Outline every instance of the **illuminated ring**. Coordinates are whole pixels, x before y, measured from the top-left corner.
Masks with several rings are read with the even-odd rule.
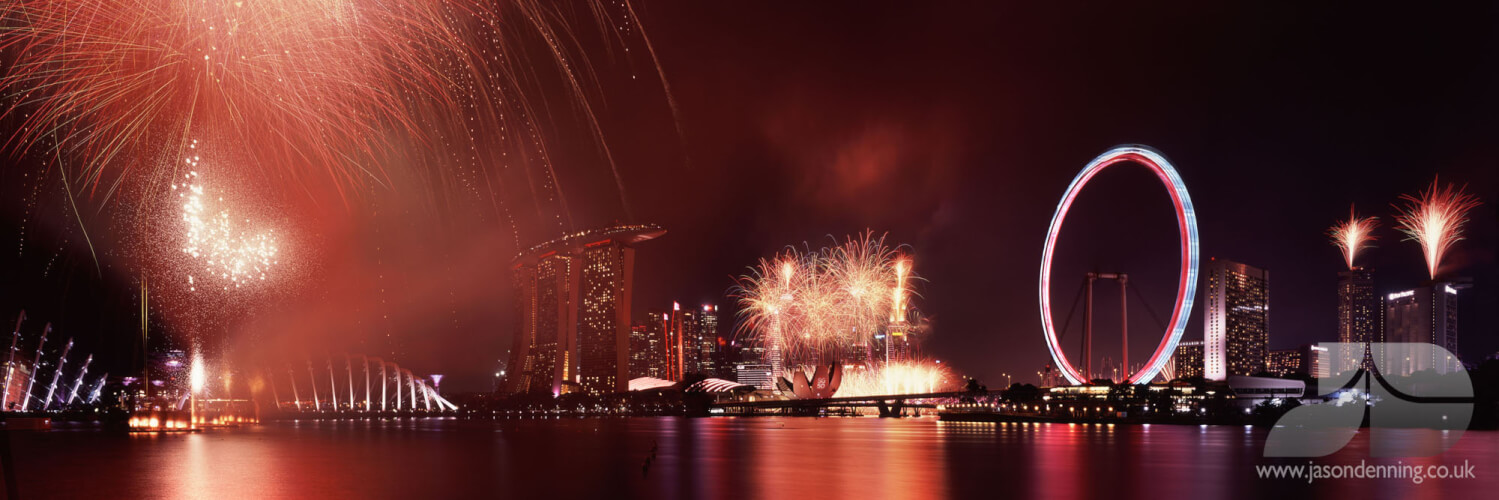
[[[1058,205],[1049,227],[1043,254],[1039,288],[1041,317],[1048,348],[1055,364],[1063,376],[1075,386],[1087,382],[1083,374],[1071,365],[1062,350],[1052,318],[1050,299],[1050,279],[1054,248],[1066,214],[1082,187],[1099,172],[1112,165],[1128,162],[1140,164],[1152,170],[1169,191],[1176,213],[1180,238],[1180,271],[1176,297],[1170,321],[1162,341],[1146,365],[1127,379],[1131,384],[1147,382],[1158,374],[1176,348],[1183,333],[1195,296],[1199,263],[1198,234],[1195,211],[1185,186],[1175,169],[1162,155],[1145,146],[1131,145],[1117,147],[1092,160],[1072,181]]]

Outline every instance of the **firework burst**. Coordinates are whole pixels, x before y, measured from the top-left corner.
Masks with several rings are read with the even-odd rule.
[[[438,63],[447,55],[467,55],[469,48],[450,23],[453,10],[478,9],[464,2],[317,0],[242,1],[216,0],[169,2],[150,0],[19,0],[0,8],[5,38],[0,47],[16,55],[0,87],[15,103],[8,113],[23,113],[22,125],[7,145],[23,151],[52,137],[63,151],[80,153],[86,160],[80,177],[97,189],[111,165],[122,173],[136,167],[151,172],[154,162],[186,149],[187,137],[209,135],[233,140],[275,177],[302,179],[318,168],[338,183],[369,178],[361,160],[387,148],[388,129],[421,135],[420,117],[451,110],[458,99]]]
[[[904,319],[909,282],[917,278],[911,272],[909,260],[896,249],[885,246],[883,238],[866,233],[858,238],[850,237],[843,243],[816,251],[798,251],[792,248],[770,259],[763,259],[739,280],[735,294],[740,304],[741,330],[784,356],[787,366],[819,363],[842,357],[850,347],[868,344],[884,325]]]
[[[185,174],[181,184],[173,184],[171,188],[182,202],[183,253],[188,259],[185,279],[190,291],[195,291],[201,281],[218,282],[224,290],[241,287],[254,282],[264,282],[271,268],[278,263],[278,246],[274,231],[255,232],[247,228],[251,221],[232,215],[223,197],[209,194],[197,170]],[[197,167],[197,160],[189,160],[192,166]]]
[[[1372,247],[1371,242],[1376,239],[1371,233],[1378,225],[1377,217],[1358,217],[1350,205],[1350,217],[1345,221],[1341,221],[1328,230],[1333,243],[1342,253],[1349,269],[1354,269],[1356,256],[1362,250]]]
[[[102,205],[117,196],[146,203],[184,172],[172,161],[188,149],[189,138],[202,138],[226,148],[237,179],[276,186],[271,194],[314,193],[313,188],[333,190],[343,202],[371,187],[395,188],[415,181],[417,194],[488,196],[497,210],[515,193],[495,187],[512,167],[519,166],[533,198],[557,201],[560,207],[538,208],[538,216],[569,224],[565,197],[556,180],[544,134],[560,131],[541,121],[564,107],[575,111],[620,185],[595,109],[602,104],[601,78],[573,18],[591,18],[611,59],[631,60],[627,42],[643,42],[653,63],[655,56],[629,3],[590,0],[582,6],[530,0],[274,0],[14,0],[0,3],[0,117],[15,125],[0,142],[12,154],[40,153],[82,192]]]
[[[1430,278],[1435,279],[1445,254],[1458,241],[1463,239],[1463,229],[1467,222],[1466,213],[1481,204],[1476,196],[1466,193],[1463,189],[1449,184],[1443,189],[1438,190],[1438,182],[1435,178],[1427,191],[1415,195],[1402,195],[1401,200],[1405,202],[1405,206],[1396,206],[1397,213],[1396,218],[1398,229],[1407,235],[1407,240],[1416,240],[1422,247]]]

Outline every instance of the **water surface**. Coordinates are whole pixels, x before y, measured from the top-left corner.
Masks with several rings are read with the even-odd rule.
[[[27,497],[155,498],[696,498],[1106,498],[1110,499],[1319,497],[1334,498],[1486,498],[1499,489],[1499,432],[1468,432],[1447,454],[1427,459],[1405,459],[1405,463],[1476,464],[1477,479],[1427,481],[1417,486],[1406,480],[1327,480],[1308,485],[1303,481],[1258,479],[1255,464],[1307,462],[1302,460],[1269,461],[1261,457],[1265,430],[1231,427],[1036,424],[1016,425],[940,422],[930,419],[824,418],[655,418],[470,421],[452,420],[281,422],[240,429],[164,435],[111,433],[88,428],[41,433],[13,432],[10,437],[22,493]],[[1368,455],[1366,434],[1361,434],[1346,450],[1316,463],[1355,463]]]

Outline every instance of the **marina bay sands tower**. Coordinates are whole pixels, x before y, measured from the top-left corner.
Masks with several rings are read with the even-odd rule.
[[[518,255],[513,264],[516,317],[510,360],[512,377],[507,380],[505,391],[513,393],[530,392],[560,394],[575,392],[598,394],[625,392],[628,388],[631,295],[634,271],[634,245],[666,233],[656,225],[621,225],[576,233],[532,247]]]

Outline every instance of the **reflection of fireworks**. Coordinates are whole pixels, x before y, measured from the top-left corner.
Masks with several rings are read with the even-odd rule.
[[[1407,203],[1404,207],[1396,207],[1398,211],[1396,218],[1399,230],[1406,234],[1408,240],[1415,240],[1421,245],[1431,279],[1435,279],[1442,260],[1452,245],[1463,239],[1463,226],[1467,223],[1466,212],[1480,205],[1478,198],[1450,184],[1444,189],[1438,191],[1438,182],[1434,180],[1428,190],[1416,196],[1402,195],[1401,199]]]
[[[1341,251],[1350,270],[1355,268],[1354,262],[1358,252],[1373,245],[1369,244],[1376,238],[1371,233],[1378,225],[1377,217],[1358,217],[1350,205],[1350,216],[1348,220],[1340,222],[1328,230],[1333,242]]]
[[[840,357],[848,347],[869,342],[887,320],[900,321],[904,319],[908,281],[913,279],[909,262],[895,250],[885,246],[883,240],[866,233],[861,239],[850,238],[842,245],[813,252],[800,253],[792,249],[769,260],[763,260],[739,281],[737,294],[744,321],[740,324],[763,343],[783,351],[788,365]]]
[[[957,378],[942,365],[928,362],[894,362],[886,364],[876,364],[867,369],[846,371],[836,397],[852,397],[906,394],[921,394],[952,391],[958,387]]]
[[[199,280],[196,276],[222,281],[225,291],[231,286],[238,288],[251,281],[264,281],[270,268],[277,263],[278,248],[273,232],[253,233],[243,226],[248,220],[232,217],[221,196],[205,195],[205,188],[196,170],[184,175],[183,183],[170,186],[182,200],[182,218],[184,229],[182,252],[191,260],[190,269],[202,269],[202,274],[187,270],[187,281],[190,291],[196,290]],[[187,162],[196,168],[198,161],[190,158]]]

